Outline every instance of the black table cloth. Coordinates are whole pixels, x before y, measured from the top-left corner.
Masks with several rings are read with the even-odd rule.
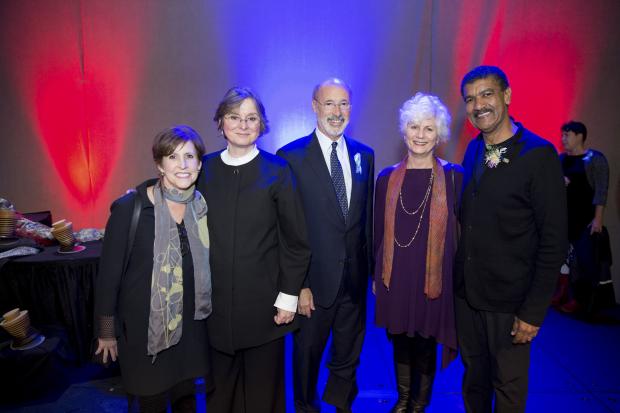
[[[79,253],[65,254],[59,253],[59,245],[47,247],[39,254],[10,261],[0,269],[0,315],[17,307],[23,310],[28,310],[31,323],[34,327],[42,327],[58,323],[66,329],[70,343],[76,354],[76,363],[78,367],[90,361],[90,346],[93,335],[94,290],[96,286],[102,241],[93,241],[81,244],[87,248]]]
[[[10,348],[11,340],[5,341],[9,338],[4,336],[0,348],[0,370],[3,376],[3,386],[0,386],[0,405],[25,402],[48,396],[63,390],[70,384],[69,372],[75,367],[75,355],[69,343],[68,338],[63,328],[59,326],[49,326],[40,330],[41,334],[45,337],[44,341],[36,347],[25,350],[14,350]]]

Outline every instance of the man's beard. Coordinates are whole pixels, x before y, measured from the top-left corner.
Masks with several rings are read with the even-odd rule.
[[[318,121],[325,131],[327,132],[328,136],[335,138],[343,134],[344,131],[349,122],[347,119],[342,116],[337,116],[333,115],[324,119],[320,118]],[[339,120],[343,122],[339,128],[335,128],[329,124],[329,121],[339,121]]]

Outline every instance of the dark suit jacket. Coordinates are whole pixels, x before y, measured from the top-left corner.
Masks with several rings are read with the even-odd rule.
[[[507,152],[503,155],[510,163],[501,163],[495,168],[477,168],[483,171],[482,175],[476,172],[476,165],[484,162],[484,141],[481,134],[469,144],[463,163],[465,169],[460,214],[462,233],[456,256],[454,289],[456,294],[466,298],[473,307],[481,310],[514,313],[524,322],[537,326],[541,325],[554,292],[560,268],[567,252],[567,209],[566,192],[562,169],[555,148],[547,141],[535,135],[517,124],[519,128],[515,136],[506,143]]]
[[[303,288],[311,287],[314,303],[324,307],[330,307],[334,302],[341,283],[343,271],[346,265],[350,293],[353,302],[357,303],[366,298],[368,278],[372,273],[373,265],[372,229],[374,176],[374,153],[372,149],[356,141],[345,137],[350,160],[352,176],[352,188],[348,222],[345,224],[328,168],[317,137],[314,132],[310,135],[294,141],[277,151],[277,155],[287,160],[300,187],[305,209],[312,255],[311,262]],[[361,173],[356,173],[356,165],[354,158],[359,152],[361,163]]]

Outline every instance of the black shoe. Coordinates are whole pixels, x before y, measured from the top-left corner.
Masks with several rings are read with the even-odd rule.
[[[403,364],[399,364],[395,362],[394,365],[398,396],[398,400],[389,413],[407,413],[409,407],[409,403],[411,386],[411,366]]]
[[[425,413],[425,408],[429,406],[431,401],[432,391],[435,375],[423,375],[414,371],[411,389],[411,404],[409,412],[412,413]]]

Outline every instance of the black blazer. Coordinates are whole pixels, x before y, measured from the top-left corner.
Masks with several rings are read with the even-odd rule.
[[[298,297],[310,260],[311,254],[301,196],[294,177],[288,164],[279,157],[262,151],[249,163],[239,166],[230,166],[223,163],[219,151],[205,156],[201,175],[196,186],[206,200],[208,211],[207,215],[210,241],[210,261],[212,276],[212,292],[213,312],[208,318],[210,345],[219,351],[231,354],[236,350],[262,345],[295,330],[298,326],[297,317],[288,325],[277,325],[273,318],[278,311],[274,304],[279,292]]]
[[[277,151],[277,155],[287,160],[292,169],[301,191],[305,209],[312,255],[311,262],[303,288],[311,287],[314,303],[324,307],[330,307],[334,302],[340,286],[343,272],[346,265],[350,293],[353,302],[357,303],[366,298],[368,278],[372,273],[373,265],[372,229],[374,177],[374,153],[372,149],[354,140],[345,137],[352,174],[352,186],[348,220],[346,224],[334,189],[330,174],[317,137],[314,133],[294,141]],[[361,163],[361,173],[357,173],[354,157],[358,152]]]
[[[459,220],[462,226],[462,234],[456,255],[454,289],[456,294],[466,298],[473,307],[482,310],[515,313],[522,321],[537,326],[541,325],[554,292],[559,271],[567,251],[567,209],[566,192],[562,169],[554,146],[517,124],[518,132],[504,145],[507,149],[504,158],[508,159],[509,163],[502,162],[495,168],[480,168],[484,161],[484,141],[481,134],[469,144],[463,163],[465,170]]]

